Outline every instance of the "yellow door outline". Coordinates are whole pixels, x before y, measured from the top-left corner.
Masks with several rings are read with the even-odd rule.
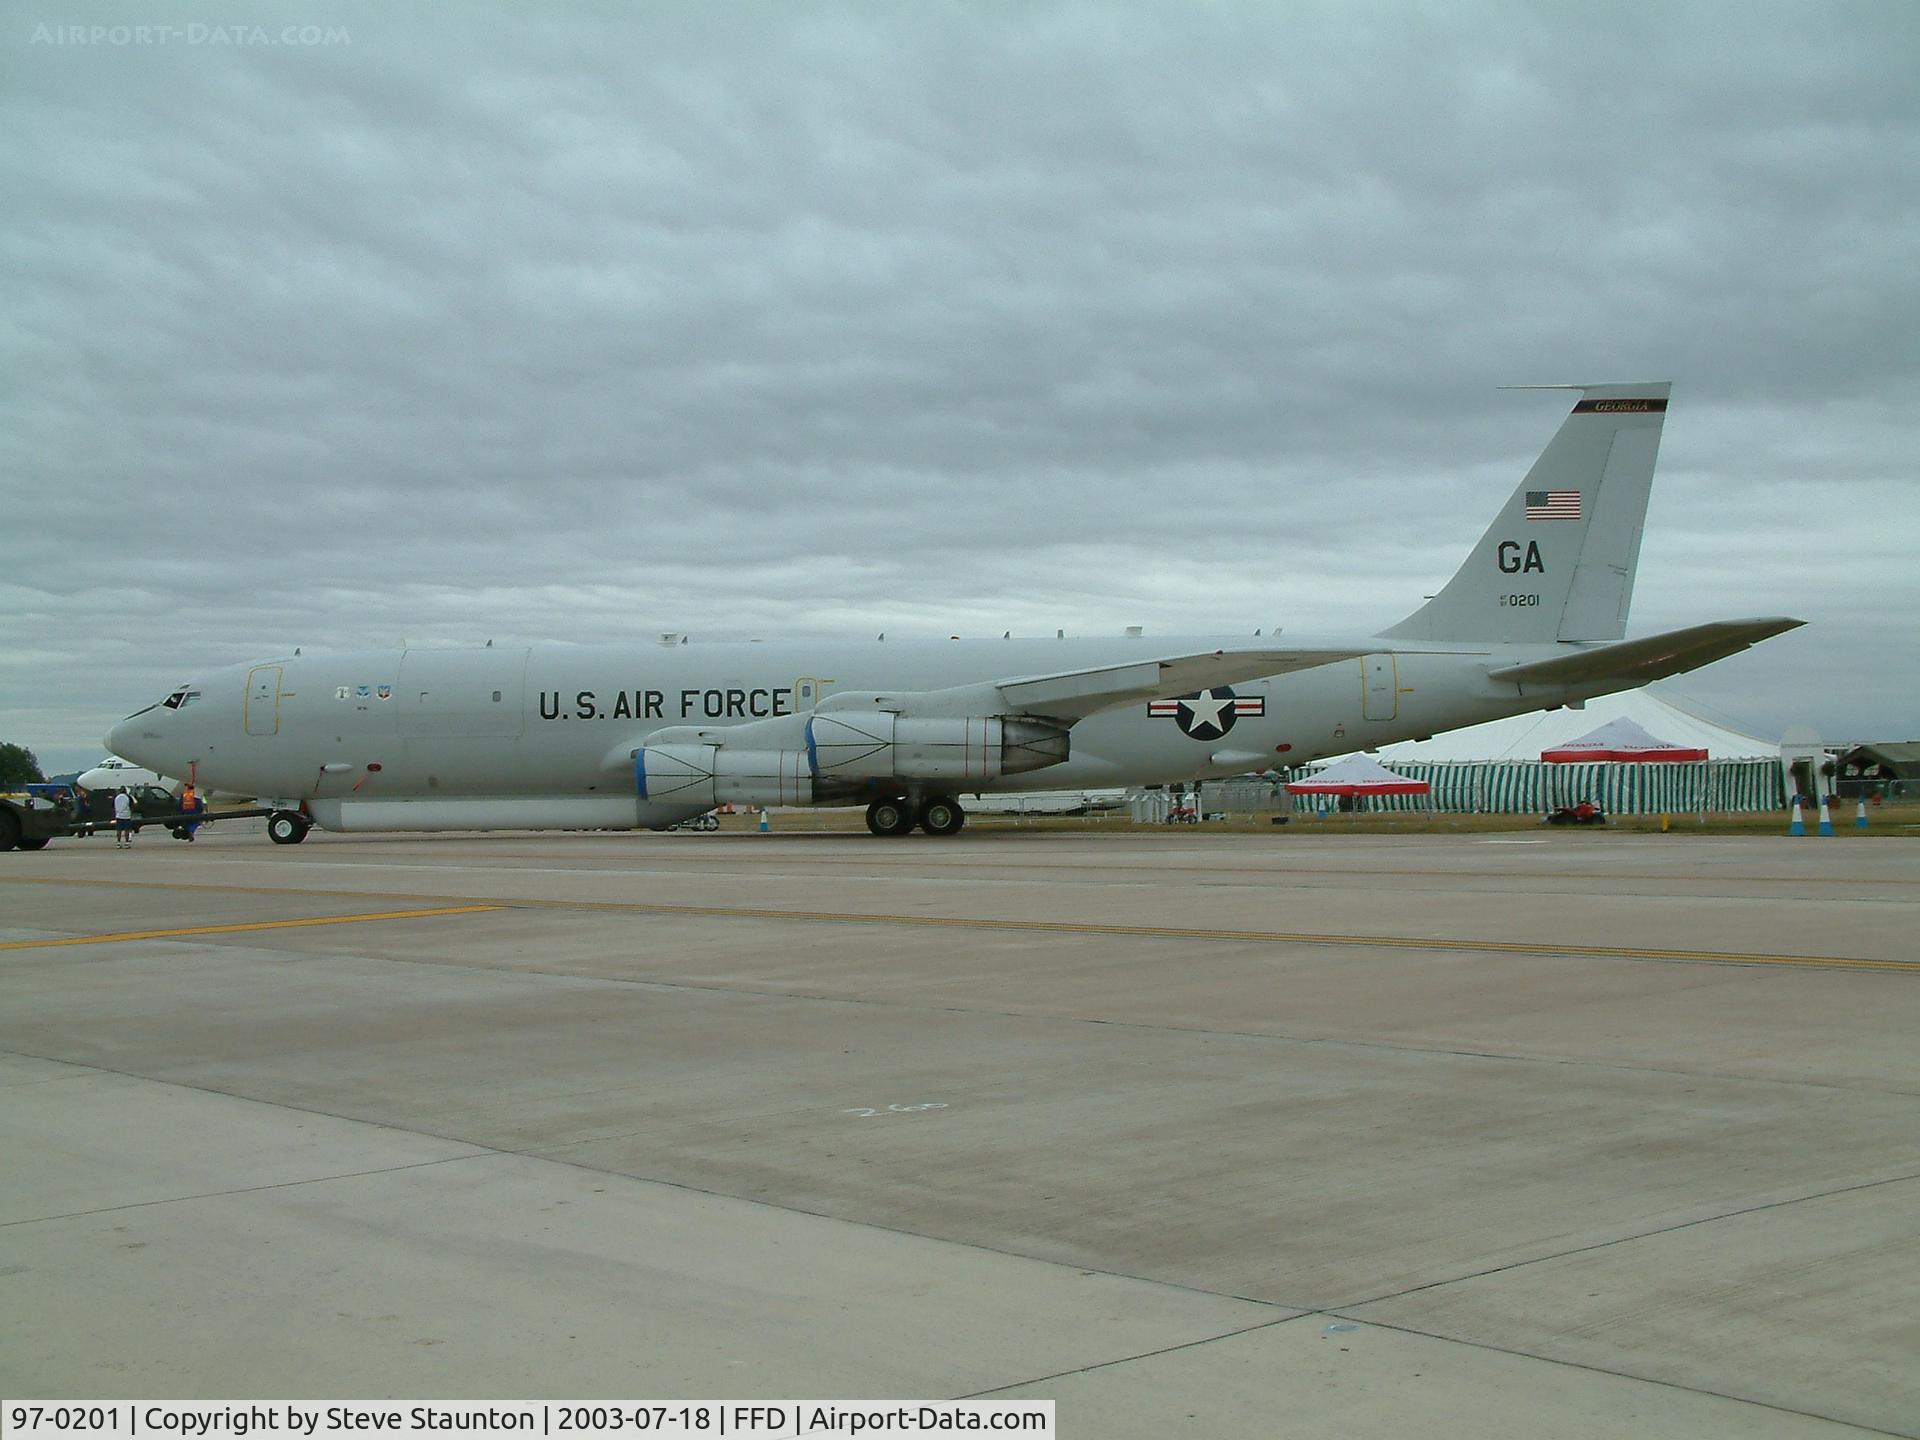
[[[279,720],[278,711],[283,667],[276,665],[255,666],[249,671],[243,711],[245,732],[250,735],[270,736],[277,734]]]

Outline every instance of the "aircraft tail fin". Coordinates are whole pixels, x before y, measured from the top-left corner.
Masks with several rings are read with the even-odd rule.
[[[1398,639],[1516,643],[1616,640],[1624,636],[1656,456],[1670,391],[1669,382],[1539,387],[1578,390],[1582,397],[1457,573],[1433,599],[1381,635]]]

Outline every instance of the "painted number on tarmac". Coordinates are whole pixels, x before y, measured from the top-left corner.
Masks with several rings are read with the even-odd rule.
[[[883,1108],[863,1107],[848,1108],[842,1112],[864,1118],[893,1114],[907,1114],[949,1108],[944,1102],[929,1102],[916,1104],[891,1104]]]

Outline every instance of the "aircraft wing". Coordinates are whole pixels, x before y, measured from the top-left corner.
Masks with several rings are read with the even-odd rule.
[[[1784,616],[1708,623],[1644,638],[1582,649],[1568,654],[1493,670],[1488,678],[1520,684],[1585,684],[1597,681],[1618,682],[1634,687],[1688,671],[1739,652],[1765,639],[1802,625],[1806,622]]]
[[[1358,657],[1364,650],[1278,649],[1260,648],[1218,650],[1145,659],[1105,666],[997,681],[996,688],[1009,706],[1021,712],[1073,720],[1125,703],[1187,694],[1218,686],[1305,669]]]

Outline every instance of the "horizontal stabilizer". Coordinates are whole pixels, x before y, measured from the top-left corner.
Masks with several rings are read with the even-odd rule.
[[[997,688],[1008,705],[1019,712],[1074,720],[1121,704],[1180,695],[1355,658],[1366,652],[1352,649],[1325,650],[1260,648],[1215,650],[1196,654],[1157,657],[1122,664],[997,682]]]
[[[1635,640],[1582,649],[1567,654],[1490,671],[1489,679],[1525,685],[1583,685],[1599,682],[1619,682],[1622,688],[1636,687],[1707,665],[1805,623],[1793,618],[1773,617],[1708,623]]]

